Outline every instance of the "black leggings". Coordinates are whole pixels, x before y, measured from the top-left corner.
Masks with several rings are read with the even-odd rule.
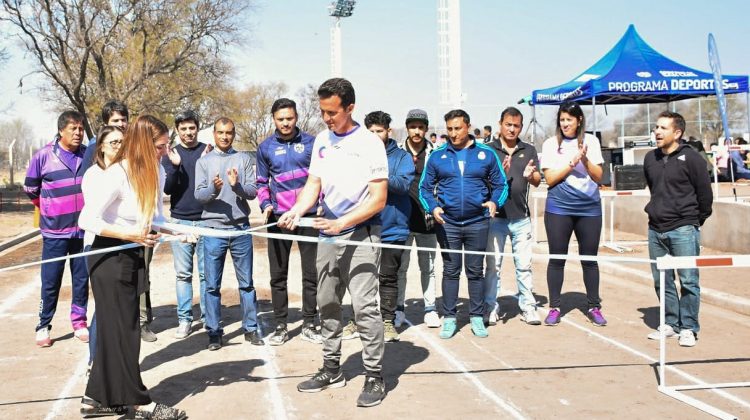
[[[602,216],[575,216],[561,215],[545,212],[544,219],[550,254],[568,254],[569,241],[573,232],[575,233],[579,248],[579,255],[585,255],[596,256],[598,251],[602,222]],[[560,308],[560,298],[564,277],[564,269],[566,260],[556,259],[550,259],[547,268],[547,280],[550,298],[549,308]],[[599,293],[599,270],[598,263],[594,261],[582,261],[583,276],[589,309],[601,307]]]

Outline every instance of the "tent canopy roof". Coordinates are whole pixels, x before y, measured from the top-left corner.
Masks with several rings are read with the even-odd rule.
[[[542,104],[554,105],[573,100],[583,105],[592,103],[593,98],[597,104],[623,104],[673,101],[715,94],[713,74],[697,70],[678,63],[657,52],[644,41],[631,23],[623,36],[612,49],[593,65],[571,81],[555,87],[533,91],[530,100],[531,105]],[[725,94],[742,93],[748,92],[748,75],[740,76],[723,75],[723,86]]]

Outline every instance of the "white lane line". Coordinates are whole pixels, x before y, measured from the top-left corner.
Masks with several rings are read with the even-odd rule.
[[[58,395],[54,404],[44,420],[49,420],[60,417],[68,417],[67,415],[62,416],[63,409],[67,406],[70,401],[70,394],[75,386],[77,386],[78,382],[85,374],[88,363],[88,351],[79,361],[75,371],[72,376],[68,379],[63,388]]]
[[[279,387],[278,379],[281,375],[280,370],[275,362],[276,356],[275,350],[267,342],[261,347],[257,345],[261,352],[267,373],[268,391],[266,395],[266,400],[270,401],[272,406],[272,419],[285,420],[289,418],[288,409],[294,410],[290,401],[286,400]],[[266,327],[259,322],[261,337],[263,334],[263,330],[274,330]],[[258,313],[258,319],[261,319],[261,313]],[[254,349],[256,346],[249,345]]]
[[[19,289],[18,289],[11,295],[5,298],[0,304],[0,316],[5,316],[7,312],[17,304],[18,304],[40,287],[41,281],[38,275],[35,275],[32,280],[28,282]]]
[[[625,344],[596,332],[590,329],[580,325],[564,317],[561,321],[576,328],[625,351],[642,358],[652,363],[658,363],[658,359],[653,358],[650,356]],[[709,385],[700,379],[671,365],[667,365],[666,369],[696,384],[704,386]],[[721,396],[745,407],[750,408],[750,403],[740,398],[726,392],[720,389],[711,389],[711,391]]]
[[[645,359],[652,363],[658,363],[658,359],[650,357],[650,356],[615,340],[602,335],[590,329],[580,325],[564,317],[563,316],[562,321],[575,327],[578,329],[607,342],[619,348],[637,356]],[[694,383],[704,386],[708,384],[702,380],[679,369],[668,364],[665,368]],[[711,389],[711,391],[721,396],[745,407],[750,408],[750,403],[723,390],[719,389]],[[567,264],[565,268],[582,274],[582,269],[578,266],[568,267]],[[626,284],[621,280],[613,276],[609,279],[620,284]],[[631,274],[635,274],[639,270],[626,269],[623,270]],[[542,310],[544,313],[549,311]]]
[[[278,367],[274,361],[275,357],[275,351],[267,347],[271,347],[267,344],[262,349],[265,361],[264,365],[268,372],[269,400],[271,401],[273,409],[273,418],[285,420],[289,418],[287,414],[287,407],[292,408],[288,401],[284,402],[284,397],[279,388],[278,383],[278,378],[281,376]]]
[[[422,340],[426,342],[435,350],[455,369],[461,371],[466,378],[483,394],[492,401],[500,408],[516,419],[523,419],[527,418],[521,412],[519,408],[509,400],[503,398],[484,385],[484,383],[462,363],[460,362],[458,357],[449,351],[434,338],[413,325],[407,318],[405,321],[416,333]]]

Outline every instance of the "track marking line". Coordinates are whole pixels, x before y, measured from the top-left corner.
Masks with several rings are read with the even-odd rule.
[[[449,351],[434,338],[425,333],[416,327],[407,319],[405,321],[416,333],[419,337],[434,349],[455,369],[461,371],[464,376],[483,394],[500,408],[516,419],[523,419],[527,418],[521,412],[519,408],[509,400],[503,398],[484,385],[484,383],[461,362],[458,357]]]
[[[9,310],[22,301],[40,287],[41,281],[38,275],[35,275],[32,280],[28,282],[19,289],[18,289],[11,295],[0,302],[0,316],[6,316]]]
[[[281,375],[280,370],[275,362],[276,356],[276,351],[264,340],[264,346],[250,346],[259,349],[262,355],[264,363],[263,365],[267,371],[268,385],[268,391],[265,398],[270,401],[272,406],[272,418],[281,420],[285,420],[289,418],[287,407],[294,409],[290,402],[286,400],[279,387],[278,379]],[[258,326],[262,337],[263,335],[263,330],[269,330],[262,322],[258,322]],[[260,321],[262,313],[258,312],[257,317]],[[246,353],[250,349],[246,347]]]
[[[67,406],[70,401],[69,395],[80,379],[80,378],[84,376],[88,365],[88,354],[85,354],[79,361],[75,371],[72,376],[69,377],[63,388],[58,395],[55,402],[45,418],[45,420],[50,420],[61,416],[65,418],[69,416],[62,416],[62,411]]]
[[[592,330],[567,319],[564,316],[561,321],[572,326],[620,349],[642,358],[652,363],[658,363],[658,359],[652,357],[644,353],[614,339],[605,336]],[[705,386],[707,383],[700,379],[671,365],[667,365],[666,369],[696,384]],[[750,409],[750,403],[740,398],[726,392],[720,389],[711,389],[711,391],[729,400]]]

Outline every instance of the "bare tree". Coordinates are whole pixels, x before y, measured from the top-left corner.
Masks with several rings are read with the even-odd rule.
[[[232,107],[237,115],[233,118],[236,124],[237,136],[237,141],[244,150],[256,150],[258,145],[262,140],[273,132],[274,126],[270,112],[272,104],[275,100],[284,96],[288,88],[284,83],[276,82],[250,85],[236,94],[234,98],[235,103]]]
[[[20,118],[0,123],[0,170],[4,173],[15,173],[14,181],[22,180],[26,168],[36,145],[33,139],[33,130],[30,124],[26,121]],[[12,169],[10,165],[10,145],[13,145],[12,150]]]
[[[35,58],[38,72],[43,74],[48,84],[42,92],[61,108],[73,108],[87,116],[84,125],[89,137],[93,134],[93,124],[102,106],[107,100],[115,98],[125,101],[133,111],[152,113],[166,120],[179,108],[190,107],[199,109],[216,97],[222,96],[231,67],[221,53],[229,45],[242,43],[240,24],[251,3],[246,0],[108,0],[2,0],[3,11],[0,20],[11,24],[26,51]]]
[[[674,109],[684,117],[686,121],[685,139],[692,136],[700,139],[707,146],[725,135],[716,97],[709,96],[698,99],[697,98],[675,102],[676,103],[639,104],[621,121],[616,122],[610,135],[615,138],[619,136],[624,132],[624,136],[648,136],[660,112]],[[727,95],[727,116],[730,132],[730,136],[734,136],[747,127],[747,107],[741,95]]]
[[[303,131],[313,135],[316,135],[326,127],[322,120],[320,110],[317,92],[318,87],[311,84],[309,84],[296,91],[298,119],[298,127]]]

